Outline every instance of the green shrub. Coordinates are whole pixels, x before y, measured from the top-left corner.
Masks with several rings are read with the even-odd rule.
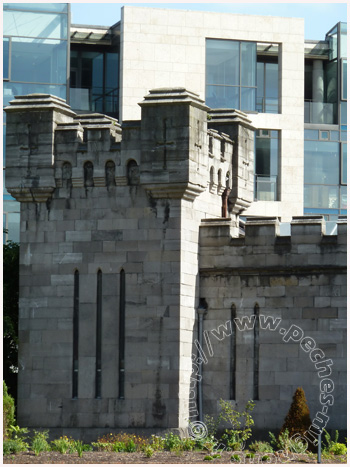
[[[165,439],[161,437],[154,435],[152,435],[150,445],[154,451],[161,451],[164,449],[165,445]]]
[[[74,453],[76,451],[75,447],[75,443],[73,439],[66,437],[68,436],[63,436],[58,439],[54,440],[51,442],[52,448],[53,451],[57,451],[61,453],[62,454],[70,453]]]
[[[269,432],[270,440],[270,444],[275,447],[275,450],[281,450],[285,452],[289,451],[296,453],[304,453],[307,448],[307,443],[305,443],[301,440],[295,440],[290,438],[288,428],[278,435],[278,440],[273,433]]]
[[[213,457],[210,455],[206,455],[204,458],[204,460],[213,460]]]
[[[255,452],[267,452],[271,453],[274,452],[273,448],[272,447],[268,442],[260,441],[255,441],[249,445],[249,449]]]
[[[3,381],[3,437],[5,441],[10,435],[10,427],[15,425],[15,409],[14,400],[11,395],[8,394],[8,390],[5,381]]]
[[[49,430],[40,432],[41,431],[35,431],[34,429],[34,436],[33,438],[30,446],[36,456],[41,452],[48,451],[50,451],[50,446],[48,442],[47,441],[49,434],[48,436],[48,431]]]
[[[126,452],[126,446],[124,442],[116,441],[116,442],[112,444],[112,448],[113,452]],[[107,450],[109,449],[105,449],[103,450]]]
[[[221,455],[220,454],[214,454],[212,455],[213,459],[215,458],[219,458],[217,459],[221,458]]]
[[[220,410],[219,419],[228,423],[232,426],[232,429],[225,429],[225,432],[222,438],[225,442],[228,448],[235,450],[239,450],[243,449],[245,443],[251,436],[252,432],[251,428],[254,424],[254,422],[251,413],[255,405],[252,401],[248,401],[243,412],[239,412],[234,410],[230,402],[220,399]]]
[[[3,441],[3,455],[15,454],[20,452],[24,452],[28,450],[29,445],[22,439],[8,439]]]
[[[183,449],[185,451],[192,451],[195,449],[196,445],[196,440],[191,438],[183,438],[181,441],[181,449]]]
[[[347,453],[347,448],[345,444],[341,443],[334,443],[329,452],[335,455],[346,455]]]
[[[117,444],[115,443],[105,443],[97,441],[98,442],[92,442],[91,444],[96,450],[100,452],[101,451],[112,452],[114,449],[114,444]]]
[[[255,454],[253,453],[247,453],[246,456],[246,458],[254,458],[255,456]]]
[[[169,451],[173,451],[177,450],[181,448],[181,440],[179,436],[174,434],[171,432],[169,433],[167,433],[164,440],[164,448]]]
[[[233,454],[231,457],[231,460],[238,462],[242,461],[241,460],[241,457],[237,454]]]
[[[324,447],[322,451],[324,452],[322,453],[328,453],[338,455],[343,455],[347,454],[347,449],[346,445],[342,443],[338,443],[339,433],[337,429],[335,432],[335,436],[333,441],[331,437],[331,436],[325,429],[324,431],[325,436],[324,434],[325,442],[327,443],[322,443]]]
[[[265,455],[260,459],[263,461],[268,461],[270,458],[270,456]]]
[[[128,452],[136,452],[136,446],[135,442],[131,439],[129,439],[125,445],[125,451]]]
[[[154,449],[150,446],[152,445],[148,445],[143,447],[143,451],[145,455],[147,458],[151,458],[154,452]]]

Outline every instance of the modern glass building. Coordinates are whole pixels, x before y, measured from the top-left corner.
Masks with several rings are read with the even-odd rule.
[[[5,106],[17,95],[24,95],[32,93],[43,93],[52,94],[68,100],[69,96],[69,58],[70,42],[69,38],[70,24],[70,9],[69,4],[61,3],[33,3],[4,3],[3,8],[3,104]],[[8,194],[4,188],[3,223],[8,232],[4,234],[4,240],[19,241],[19,204]],[[4,148],[5,148],[6,120],[5,112],[3,117],[4,137]],[[6,154],[4,149],[3,165],[5,172],[6,160]]]
[[[288,210],[294,215],[307,214],[321,214],[331,221],[347,213],[347,112],[347,23],[339,23],[326,34],[324,40],[305,41],[299,23],[286,23],[286,30],[276,17],[276,33],[266,29],[265,19],[259,26],[261,31],[255,31],[250,21],[246,23],[251,30],[242,29],[239,41],[235,37],[234,22],[238,18],[231,14],[233,23],[224,30],[207,24],[198,30],[167,28],[162,24],[153,25],[151,15],[162,15],[161,10],[123,8],[121,21],[110,27],[70,24],[69,4],[4,4],[4,106],[16,95],[32,93],[49,93],[64,98],[76,113],[99,112],[125,121],[138,119],[139,103],[149,90],[158,87],[184,86],[199,93],[209,107],[238,109],[248,113],[256,127],[255,190],[256,209],[246,215],[280,215]],[[18,240],[19,205],[4,191],[4,226],[10,231],[5,239]],[[294,43],[288,29],[300,28],[298,44]],[[174,17],[182,25],[179,12]],[[164,24],[169,13],[164,13]]]
[[[331,221],[336,220],[338,216],[347,214],[347,23],[338,23],[326,36],[325,41],[317,45],[305,54],[305,125],[304,148],[304,214],[323,214],[326,219]]]

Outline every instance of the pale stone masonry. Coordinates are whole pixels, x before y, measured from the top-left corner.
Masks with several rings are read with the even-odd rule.
[[[190,417],[192,357],[196,352],[198,303],[207,305],[203,328],[211,338],[212,354],[203,368],[204,413],[215,414],[220,397],[242,404],[252,398],[256,399],[255,417],[257,429],[279,429],[297,386],[304,386],[313,416],[320,408],[320,377],[297,342],[284,342],[278,331],[250,330],[233,333],[221,340],[216,337],[228,320],[254,314],[281,318],[285,331],[293,324],[313,339],[333,362],[334,401],[328,427],[345,428],[346,296],[346,223],[339,222],[337,236],[326,236],[321,218],[293,218],[290,237],[279,237],[279,221],[273,218],[248,220],[244,237],[240,232],[239,217],[253,202],[254,168],[254,125],[243,112],[228,110],[211,112],[198,95],[183,88],[152,89],[140,104],[141,120],[121,123],[100,114],[76,115],[62,99],[46,95],[18,96],[7,108],[7,157],[6,188],[21,204],[18,423],[23,426],[48,428],[89,437],[110,429],[186,429]]]
[[[206,74],[206,40],[214,39],[257,42],[267,47],[273,44],[278,48],[279,76],[279,108],[277,114],[250,112],[249,117],[255,127],[259,129],[278,130],[280,137],[279,197],[277,201],[266,201],[260,200],[251,204],[246,214],[253,216],[276,216],[287,222],[294,216],[303,215],[304,133],[304,19],[279,17],[178,10],[173,10],[125,5],[121,11],[120,52],[121,56],[120,81],[120,120],[132,120],[139,119],[141,114],[138,104],[151,88],[180,86],[196,91],[201,99],[205,100]]]

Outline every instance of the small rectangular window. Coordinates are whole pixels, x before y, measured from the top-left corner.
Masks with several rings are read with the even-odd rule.
[[[324,131],[320,130],[319,133],[319,140],[327,140],[328,142],[330,135],[329,131]]]

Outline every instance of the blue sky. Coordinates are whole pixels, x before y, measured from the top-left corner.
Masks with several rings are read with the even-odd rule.
[[[305,39],[324,39],[325,34],[339,21],[347,22],[347,10],[346,1],[335,3],[329,1],[325,2],[321,1],[316,3],[305,3],[301,2],[287,3],[241,3],[237,2],[221,3],[147,3],[140,2],[136,3],[118,3],[114,2],[108,3],[85,3],[71,2],[72,24],[84,24],[110,26],[120,20],[120,13],[122,5],[145,6],[160,8],[175,8],[187,10],[193,10],[234,13],[243,14],[254,14],[272,16],[299,17],[305,19]]]

